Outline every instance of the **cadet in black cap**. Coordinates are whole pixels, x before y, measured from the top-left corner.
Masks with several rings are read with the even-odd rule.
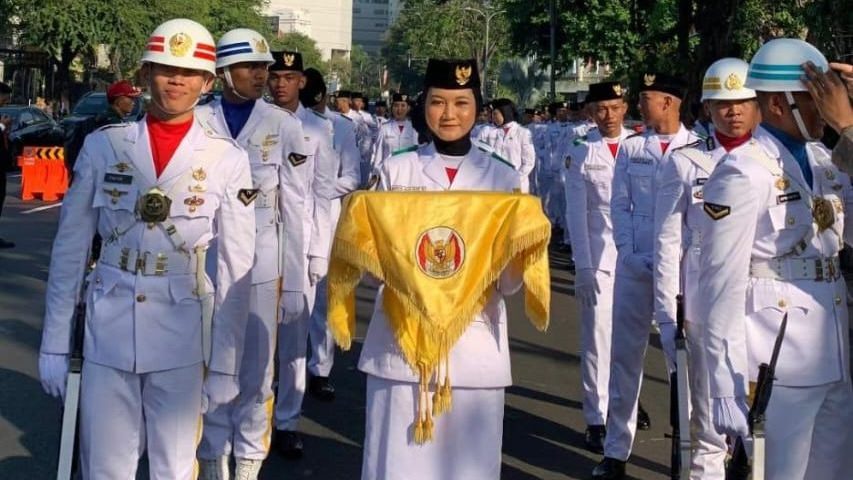
[[[392,96],[392,119],[386,121],[380,127],[374,150],[373,159],[374,170],[380,169],[383,161],[396,151],[418,144],[418,135],[411,122],[407,118],[409,111],[409,100],[408,95],[395,92]]]
[[[414,434],[420,428],[413,428],[413,409],[417,404],[418,377],[414,375],[396,343],[382,308],[374,311],[361,353],[359,368],[367,374],[366,425],[361,479],[384,479],[431,480],[452,478],[495,479],[500,476],[504,391],[510,377],[508,349],[495,346],[508,345],[505,308],[486,309],[480,316],[487,325],[496,325],[494,331],[484,336],[473,331],[461,333],[468,340],[451,346],[453,354],[447,369],[453,376],[453,407],[423,429],[434,428],[432,440],[425,443]],[[511,192],[520,188],[520,178],[517,172],[489,149],[471,146],[470,132],[481,103],[479,77],[475,60],[432,60],[428,63],[421,106],[423,119],[432,141],[419,147],[414,146],[394,154],[383,162],[378,186],[379,190],[422,191],[470,190]],[[501,297],[509,290],[497,288],[492,301],[502,302]],[[501,285],[509,286],[516,280],[510,272]],[[423,426],[424,418],[419,416],[414,423]],[[480,329],[475,321],[468,329]],[[383,301],[380,292],[377,305]]]
[[[593,469],[592,478],[597,480],[622,478],[637,428],[648,428],[651,423],[638,404],[645,351],[655,303],[653,287],[655,206],[656,194],[655,173],[668,163],[673,150],[700,139],[680,124],[679,109],[685,93],[684,82],[669,75],[657,73],[645,73],[641,79],[639,107],[647,128],[644,133],[631,136],[622,141],[616,161],[612,192],[611,211],[614,238],[618,253],[615,270],[613,317],[609,399],[603,461]]]
[[[388,110],[387,103],[385,100],[380,99],[375,102],[375,110],[374,112],[377,120],[380,124],[385,122],[387,119]]]
[[[270,53],[272,53],[274,62],[269,68],[269,74],[268,85],[274,103],[278,106],[295,112],[299,102],[299,90],[304,86],[305,82],[303,74],[303,62],[301,53],[289,51],[275,51]]]

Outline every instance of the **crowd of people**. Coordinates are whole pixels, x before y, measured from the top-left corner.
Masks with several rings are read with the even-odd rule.
[[[848,89],[853,77],[850,66],[832,64],[807,42],[782,38],[765,43],[750,62],[733,58],[718,59],[705,73],[701,95],[711,129],[691,131],[679,120],[686,83],[664,72],[643,72],[638,105],[645,129],[639,134],[624,127],[629,95],[620,82],[593,83],[583,104],[551,103],[547,114],[525,109],[523,121],[511,100],[483,101],[476,61],[430,59],[420,94],[393,93],[389,106],[377,101],[373,115],[359,91],[328,92],[320,71],[305,67],[298,51],[273,51],[260,33],[237,27],[215,41],[203,25],[177,18],[157,26],[144,48],[140,77],[151,98],[146,116],[137,122],[118,117],[86,137],[78,155],[52,251],[39,369],[45,391],[64,397],[77,298],[86,304],[80,419],[80,467],[83,479],[134,478],[141,452],[147,451],[151,479],[256,479],[271,449],[292,460],[303,456],[299,424],[304,393],[329,402],[336,396],[329,378],[335,350],[327,322],[329,257],[343,198],[357,190],[402,191],[493,191],[536,195],[575,265],[575,295],[580,312],[582,387],[587,449],[605,455],[591,474],[594,479],[623,479],[637,429],[650,424],[638,401],[650,328],[657,327],[669,367],[675,370],[676,296],[684,297],[689,360],[692,447],[691,479],[724,479],[727,453],[735,438],[750,439],[747,400],[760,363],[768,361],[781,321],[788,320],[767,415],[767,479],[841,479],[853,422],[846,287],[839,268],[838,252],[851,237],[843,215],[853,202],[850,180],[853,119]],[[358,366],[367,377],[362,479],[494,480],[500,477],[504,391],[511,381],[504,298],[521,288],[520,272],[507,267],[482,309],[447,354],[454,375],[452,411],[443,413],[429,439],[411,427],[413,404],[425,380],[406,363],[391,330],[380,281],[364,279],[380,288]],[[818,141],[825,123],[843,135],[834,157]],[[223,85],[221,97],[197,106],[217,78]],[[96,260],[90,254],[95,236],[101,244]],[[128,98],[138,90],[124,85]]]

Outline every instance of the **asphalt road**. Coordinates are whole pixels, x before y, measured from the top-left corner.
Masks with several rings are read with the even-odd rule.
[[[42,392],[37,375],[37,354],[40,342],[44,292],[50,252],[60,208],[30,211],[49,204],[18,201],[19,179],[11,176],[6,207],[0,222],[0,237],[17,242],[15,249],[0,250],[0,480],[41,480],[54,478],[60,425],[60,403]],[[573,294],[573,278],[567,270],[565,256],[552,252],[552,316],[550,329],[544,334],[537,331],[523,317],[523,296],[517,295],[510,300],[510,340],[514,385],[507,390],[503,442],[503,478],[515,480],[540,479],[586,479],[600,457],[583,449],[584,423],[581,412],[581,384],[579,366],[579,322]],[[362,452],[365,376],[355,369],[361,342],[356,342],[350,352],[338,352],[331,378],[337,389],[337,400],[325,404],[306,397],[302,430],[305,434],[305,457],[299,461],[285,461],[272,452],[264,467],[261,478],[359,479]],[[648,353],[641,399],[652,418],[652,429],[638,434],[628,470],[630,479],[667,479],[669,459],[668,390],[663,356],[654,333]],[[373,299],[373,290],[361,289],[358,296],[359,332],[365,331]]]

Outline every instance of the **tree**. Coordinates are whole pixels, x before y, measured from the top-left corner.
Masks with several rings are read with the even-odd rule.
[[[326,76],[328,69],[328,65],[323,61],[321,52],[318,48],[315,40],[299,32],[291,32],[280,36],[271,38],[270,43],[273,50],[283,50],[296,51],[302,54],[304,68],[313,67]]]
[[[505,61],[501,64],[499,76],[501,86],[505,87],[512,92],[516,102],[519,107],[531,105],[536,101],[539,94],[539,90],[547,77],[545,73],[539,69],[537,65],[527,59],[513,58]]]

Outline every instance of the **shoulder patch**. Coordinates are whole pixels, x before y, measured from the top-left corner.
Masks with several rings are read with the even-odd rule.
[[[248,206],[255,201],[259,193],[259,189],[240,189],[237,196],[238,200],[246,206]]]
[[[417,145],[414,145],[407,147],[396,150],[391,153],[391,156],[393,156],[404,153],[417,151],[418,147]]]
[[[704,202],[703,209],[708,216],[715,221],[719,220],[727,216],[732,212],[729,206],[721,205],[708,202]]]
[[[288,156],[288,161],[294,166],[299,166],[305,163],[306,159],[307,159],[307,155],[291,152]]]
[[[698,148],[705,142],[702,140],[697,140],[697,141],[683,145],[672,150],[673,152],[685,149],[694,148]]]
[[[491,153],[490,157],[506,165],[511,168],[515,169],[514,165],[513,165],[507,160],[502,157],[495,152],[491,152]]]

